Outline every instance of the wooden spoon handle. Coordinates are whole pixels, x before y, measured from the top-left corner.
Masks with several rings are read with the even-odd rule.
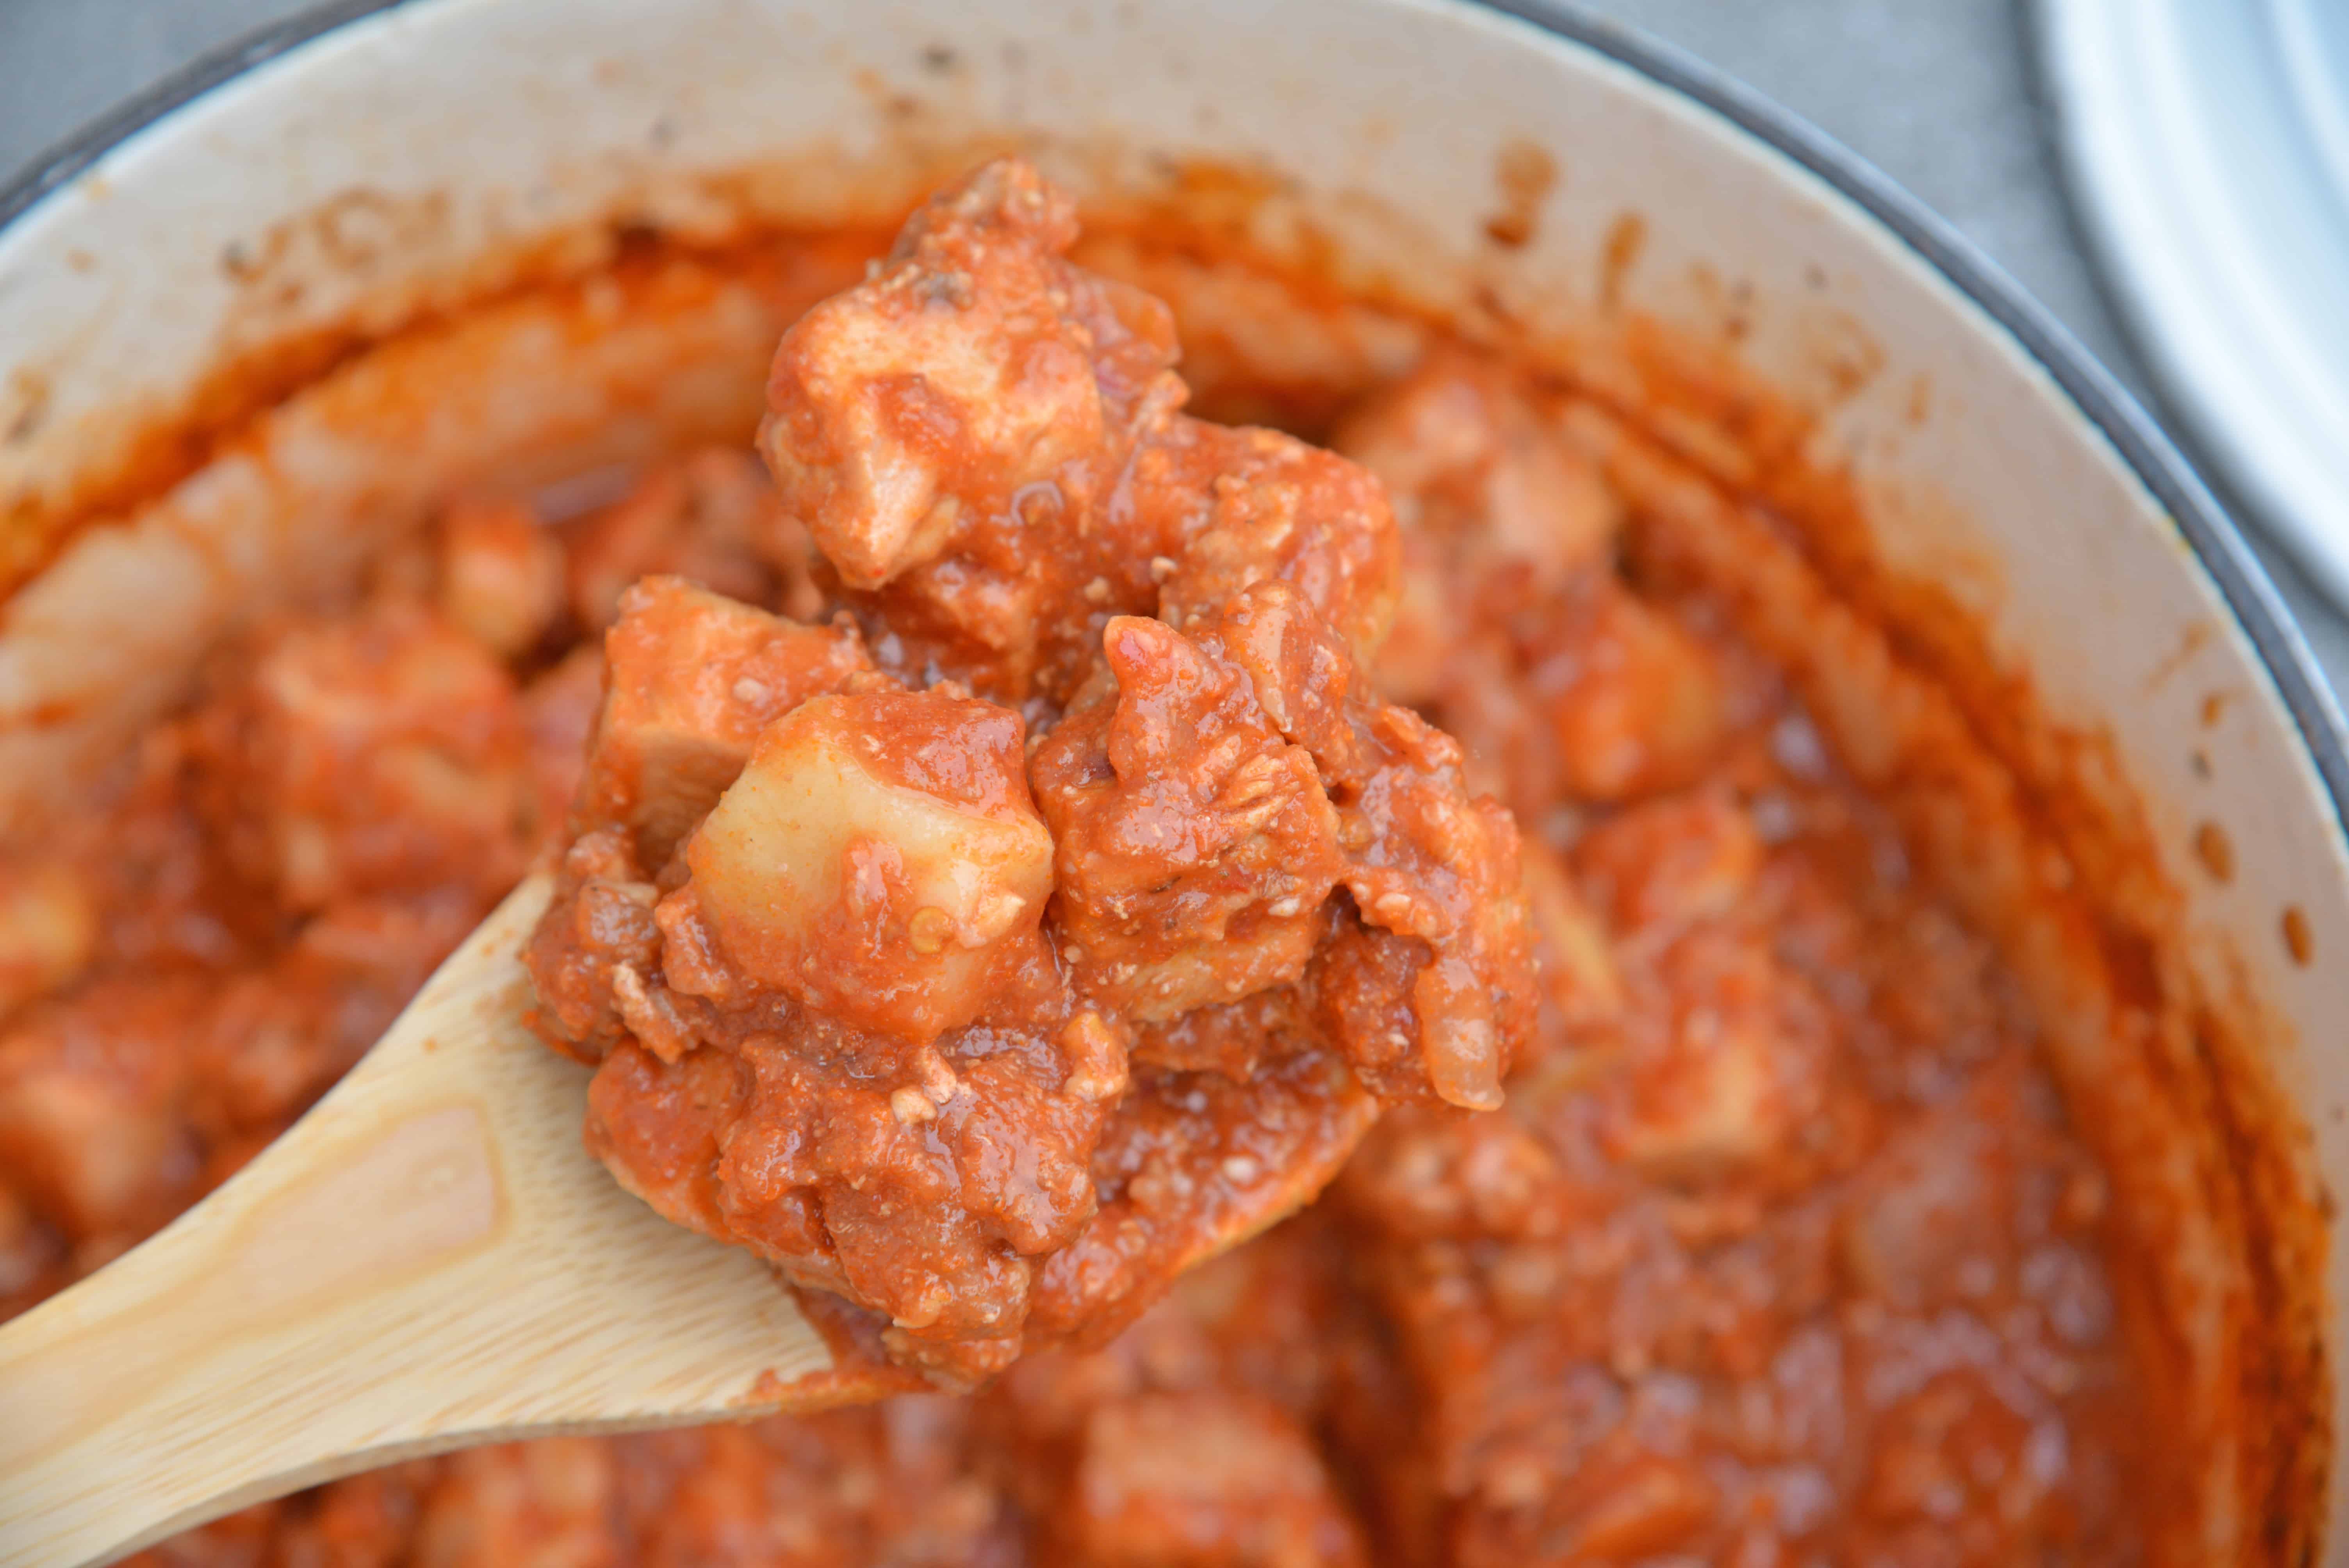
[[[763,1353],[781,1380],[829,1365],[823,1347],[755,1261],[668,1225],[616,1191],[578,1143],[586,1073],[537,1045],[520,1022],[528,985],[515,955],[549,895],[543,877],[521,886],[433,978],[367,1058],[310,1113],[228,1183],[158,1236],[0,1331],[0,1566],[104,1562],[241,1505],[380,1463],[484,1439],[560,1428],[653,1424],[773,1401],[751,1392]],[[624,1290],[616,1270],[664,1270],[667,1293]],[[665,1322],[695,1291],[715,1306]]]
[[[222,1189],[162,1233],[85,1282],[0,1329],[0,1563],[55,1563],[129,1549],[215,1511],[400,1453],[424,1437],[407,1401],[387,1408],[377,1397],[386,1385],[437,1374],[452,1350],[428,1326],[441,1316],[459,1265],[493,1243],[509,1214],[491,1106],[441,1075],[372,1071],[399,1043],[389,1036],[342,1086]],[[480,1026],[502,1011],[499,968],[458,957],[420,995],[402,1023],[452,1030]],[[516,894],[467,944],[512,952],[545,896],[543,884]]]

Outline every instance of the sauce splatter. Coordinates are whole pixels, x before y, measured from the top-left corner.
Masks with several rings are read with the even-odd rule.
[[[1603,243],[1599,294],[1601,308],[1611,313],[1619,307],[1624,279],[1637,263],[1646,243],[1647,222],[1637,212],[1624,212],[1610,224]]]
[[[2313,936],[2308,917],[2299,905],[2286,905],[2282,914],[2281,928],[2286,950],[2294,965],[2299,967],[2307,968],[2313,960]]]
[[[1528,140],[1514,139],[1504,144],[1495,156],[1495,177],[1501,197],[1501,208],[1484,222],[1486,237],[1504,249],[1516,250],[1528,245],[1537,233],[1541,205],[1557,182],[1557,162],[1547,151]]]
[[[2234,869],[2234,858],[2230,841],[2222,827],[2212,821],[2204,821],[2196,829],[2192,841],[2194,853],[2208,873],[2221,885],[2231,882]]]

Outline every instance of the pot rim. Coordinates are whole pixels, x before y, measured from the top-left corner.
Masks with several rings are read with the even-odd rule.
[[[1825,182],[1905,244],[2007,335],[2049,377],[2174,522],[2271,677],[2333,805],[2334,828],[2349,844],[2349,726],[2308,645],[2235,522],[2173,440],[2098,360],[1978,246],[1881,170],[1805,119],[1678,46],[1588,10],[1577,0],[1449,0],[1496,12],[1598,54],[1712,112]],[[194,100],[336,28],[407,4],[410,0],[326,0],[200,57],[78,129],[0,187],[0,235],[120,144]]]

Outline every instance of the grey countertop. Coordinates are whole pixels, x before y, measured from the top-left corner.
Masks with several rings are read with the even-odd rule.
[[[1676,43],[1810,119],[1898,180],[1982,246],[2141,397],[2147,382],[2106,306],[2068,220],[2026,46],[2027,0],[1585,0],[1591,8]],[[23,165],[83,123],[194,57],[312,5],[316,0],[0,0],[0,174]],[[2320,601],[2292,565],[2253,535],[2271,574],[2339,690],[2349,690],[2349,621]]]

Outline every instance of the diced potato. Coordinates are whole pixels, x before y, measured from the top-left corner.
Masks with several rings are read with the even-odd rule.
[[[1508,423],[1501,449],[1485,475],[1484,496],[1490,549],[1503,560],[1529,564],[1542,586],[1553,586],[1576,569],[1606,562],[1621,523],[1623,506],[1588,458],[1528,416]]]
[[[1427,365],[1349,418],[1333,437],[1332,447],[1378,474],[1393,500],[1399,521],[1411,528],[1422,522],[1431,494],[1450,476],[1472,477],[1490,459],[1497,441],[1481,377],[1467,361],[1447,358]]]
[[[1904,1306],[1936,1305],[1960,1295],[1959,1280],[1969,1263],[1986,1269],[2005,1262],[2010,1246],[2002,1231],[2008,1221],[2002,1204],[2009,1201],[2001,1148],[1988,1128],[1945,1119],[1940,1126],[1930,1119],[1880,1157],[1860,1181],[1837,1229],[1838,1261],[1847,1280],[1860,1294]]]
[[[605,638],[606,686],[579,800],[584,825],[625,824],[633,830],[645,869],[657,872],[741,769],[761,728],[814,695],[835,690],[851,676],[872,667],[853,631],[792,623],[672,577],[648,578],[623,594],[621,618]]]
[[[1632,1114],[1610,1127],[1609,1147],[1616,1155],[1645,1175],[1664,1180],[1702,1178],[1729,1172],[1766,1154],[1785,1130],[1772,1092],[1769,1040],[1751,1018],[1737,1018],[1725,1026],[1709,1016],[1694,1020],[1698,1030],[1675,1043],[1669,1064],[1656,1064],[1644,1076]]]
[[[98,938],[98,912],[88,886],[69,867],[54,861],[0,865],[0,1016],[60,985],[74,975],[87,961]]]
[[[500,657],[512,658],[528,651],[544,636],[564,605],[565,561],[563,550],[525,505],[512,501],[498,503],[461,503],[452,508],[442,524],[439,601],[442,615]]]
[[[864,1026],[921,1040],[973,1020],[988,998],[1001,956],[1037,929],[1051,884],[1052,840],[1030,801],[1024,771],[1024,724],[1009,708],[931,692],[813,697],[764,731],[743,770],[688,843],[688,889],[728,959],[746,975]]]
[[[2017,1100],[2018,1078],[1993,1067],[1964,1094],[1903,1126],[1875,1152],[1849,1185],[1837,1229],[1837,1260],[1847,1288],[1907,1311],[1961,1303],[2012,1276],[2023,1199],[2019,1176],[2028,1165],[2031,1111]]]

